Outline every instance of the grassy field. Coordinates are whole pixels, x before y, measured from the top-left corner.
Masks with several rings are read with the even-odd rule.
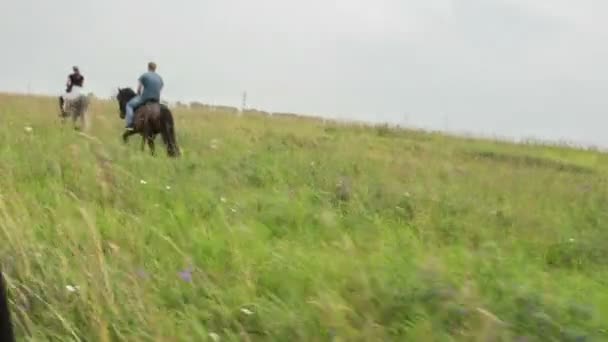
[[[125,146],[119,141],[122,126],[115,103],[95,101],[91,107],[91,129],[85,136],[58,124],[56,99],[0,95],[0,265],[6,274],[20,341],[557,341],[608,341],[608,156],[597,152],[446,137],[438,134],[333,124],[302,118],[274,117],[252,114],[239,117],[225,113],[183,108],[175,110],[178,141],[185,154],[178,160],[167,159],[159,137],[157,157],[141,152],[138,136]]]

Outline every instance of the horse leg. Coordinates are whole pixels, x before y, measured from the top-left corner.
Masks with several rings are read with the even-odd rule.
[[[60,115],[63,119],[66,115],[66,100],[62,97],[64,96],[60,96]]]
[[[84,119],[83,117],[84,113],[82,112],[82,108],[79,108],[77,112],[74,114],[77,114],[74,120],[78,122],[78,126],[77,130],[83,130],[84,126]]]
[[[145,121],[144,124],[142,138],[144,138],[148,143],[148,145],[150,149],[151,155],[154,155],[155,151],[154,140],[154,136],[153,131],[151,125],[148,121]],[[142,140],[142,150],[143,152],[144,144],[144,140]]]
[[[89,99],[81,96],[81,102],[82,104],[79,110],[79,116],[81,129],[85,131],[88,131],[89,127],[88,115]]]
[[[78,117],[77,113],[74,108],[74,110],[72,114],[72,118],[73,126],[74,130],[79,130],[79,128],[77,124]]]
[[[65,99],[62,97],[60,97],[60,112],[59,116],[62,124],[65,124],[67,115],[65,105]]]
[[[122,136],[124,144],[125,143],[127,143],[128,139],[128,137],[136,133],[137,132],[131,131],[126,131]]]
[[[149,149],[150,147],[151,155],[154,156],[155,154],[155,145],[154,141],[155,137],[151,134],[149,134],[147,138]]]

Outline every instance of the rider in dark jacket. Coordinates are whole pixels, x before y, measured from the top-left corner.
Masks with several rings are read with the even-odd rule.
[[[66,109],[65,102],[66,98],[70,98],[77,97],[80,93],[80,91],[77,92],[77,94],[72,94],[72,91],[75,85],[80,90],[83,86],[84,80],[84,76],[80,72],[79,68],[77,66],[73,66],[73,72],[68,77],[66,84],[66,91],[60,98],[60,104],[63,115]]]
[[[70,93],[74,85],[79,87],[83,87],[84,79],[83,75],[80,72],[78,67],[74,65],[73,69],[73,73],[68,76],[68,78],[66,86],[66,92]]]

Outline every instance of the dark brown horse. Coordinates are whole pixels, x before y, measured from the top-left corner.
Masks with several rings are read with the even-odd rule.
[[[157,102],[149,101],[134,109],[134,130],[130,131],[126,131],[123,135],[123,139],[126,144],[129,136],[139,133],[142,137],[142,151],[145,147],[145,142],[147,141],[152,155],[154,155],[155,147],[154,142],[156,135],[160,133],[163,141],[167,148],[167,154],[171,157],[176,157],[180,155],[175,136],[173,115],[170,110],[166,105]],[[126,104],[137,94],[130,88],[118,88],[118,93],[116,97],[119,104],[120,118],[124,120],[126,113]]]

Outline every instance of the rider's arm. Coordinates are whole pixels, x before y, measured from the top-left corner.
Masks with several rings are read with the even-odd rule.
[[[141,82],[138,83],[137,94],[140,95],[141,95],[143,86]]]

